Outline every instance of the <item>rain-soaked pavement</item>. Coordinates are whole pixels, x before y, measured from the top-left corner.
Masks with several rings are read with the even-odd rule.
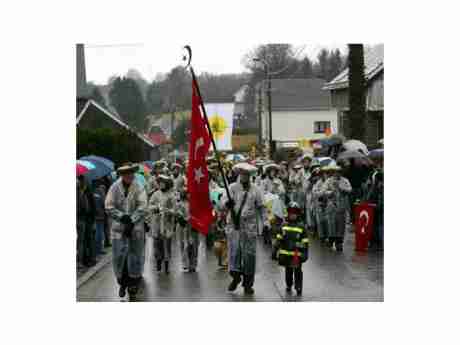
[[[355,254],[353,247],[353,235],[347,233],[343,253],[338,253],[330,249],[320,247],[317,240],[310,240],[310,258],[303,266],[304,277],[303,294],[300,298],[295,293],[288,295],[285,291],[284,270],[271,260],[270,250],[259,237],[257,252],[257,269],[254,287],[256,293],[252,296],[245,296],[241,284],[235,292],[227,292],[227,287],[231,280],[227,272],[219,269],[216,258],[210,249],[206,249],[204,238],[200,241],[198,269],[195,273],[183,272],[181,263],[179,249],[176,242],[173,248],[174,259],[171,265],[170,274],[156,272],[152,264],[152,245],[151,238],[147,238],[146,261],[141,290],[137,297],[138,301],[325,301],[383,301],[383,252],[375,253]],[[128,300],[118,298],[118,286],[112,270],[112,265],[108,264],[77,290],[77,301],[113,301]]]

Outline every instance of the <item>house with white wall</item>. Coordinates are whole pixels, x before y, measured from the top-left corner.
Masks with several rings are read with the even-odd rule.
[[[271,79],[271,86],[272,120],[272,138],[278,148],[298,142],[301,140],[313,140],[323,138],[328,128],[335,134],[337,131],[337,110],[331,106],[331,97],[329,92],[323,89],[326,82],[324,79],[313,78],[309,79]],[[261,125],[261,134],[264,144],[268,146],[269,136],[269,118],[267,97],[266,93],[267,81],[265,80],[257,85],[256,89],[261,88],[260,92],[256,92],[256,95],[261,95],[262,99],[256,96],[256,105],[260,117]]]

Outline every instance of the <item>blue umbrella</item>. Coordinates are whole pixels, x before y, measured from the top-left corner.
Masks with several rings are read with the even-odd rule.
[[[98,156],[92,155],[88,155],[90,156],[86,156],[79,158],[85,160],[92,162],[93,161],[98,161],[103,164],[105,165],[112,170],[115,170],[115,164],[110,160],[106,158]]]
[[[95,169],[90,170],[86,175],[86,176],[90,181],[99,179],[105,176],[110,174],[114,169],[114,165],[110,161],[100,157],[93,158],[96,156],[87,156],[85,157],[80,158],[81,161],[86,161],[92,163],[95,167]]]

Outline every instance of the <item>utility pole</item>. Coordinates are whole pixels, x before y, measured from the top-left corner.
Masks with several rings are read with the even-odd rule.
[[[268,64],[267,66],[267,72],[266,72],[268,80],[267,94],[268,100],[269,121],[269,153],[270,159],[273,159],[274,153],[273,141],[272,132],[272,120],[271,91],[271,76],[268,70]]]
[[[273,160],[274,150],[273,140],[272,133],[272,122],[271,89],[271,75],[269,69],[268,63],[264,60],[259,58],[254,58],[253,61],[256,62],[262,62],[264,66],[264,71],[266,76],[267,82],[268,83],[266,91],[268,105],[269,121],[268,119],[269,131],[269,158]]]
[[[259,84],[258,93],[258,119],[259,137],[258,144],[261,145],[262,143],[262,83]]]

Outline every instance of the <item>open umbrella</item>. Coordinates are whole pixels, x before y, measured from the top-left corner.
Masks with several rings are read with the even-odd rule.
[[[366,155],[369,153],[367,146],[362,142],[358,140],[352,139],[343,143],[343,147],[347,150],[352,151],[360,151]]]
[[[91,170],[85,166],[77,162],[76,167],[76,175],[79,176],[87,173]]]
[[[359,151],[353,150],[349,150],[347,151],[341,152],[338,157],[338,160],[341,160],[355,158],[362,159],[367,157],[362,153]]]
[[[146,181],[143,175],[139,174],[140,173],[135,173],[135,180],[139,183],[140,183],[142,187],[146,185]]]
[[[111,168],[105,163],[99,160],[96,160],[92,158],[84,158],[86,159],[81,158],[79,161],[84,163],[87,164],[91,164],[95,167],[89,171],[86,175],[86,176],[90,181],[99,179],[105,176],[110,174],[113,170],[113,168]]]
[[[342,144],[345,140],[344,136],[339,134],[334,134],[329,137],[318,140],[318,141],[321,145],[322,146],[331,146],[338,145]]]
[[[80,158],[80,160],[83,160],[91,162],[98,162],[104,165],[105,165],[112,170],[115,170],[115,164],[110,160],[106,158],[94,155],[88,155],[90,156],[85,156]]]
[[[77,164],[78,164],[85,167],[89,170],[92,170],[96,168],[96,166],[91,162],[81,160],[77,160]]]
[[[235,170],[242,170],[247,171],[251,173],[257,172],[258,170],[256,167],[248,163],[244,162],[234,165],[233,168]]]
[[[227,155],[225,160],[229,161],[233,161],[237,162],[240,161],[244,161],[247,159],[241,154],[231,154]]]
[[[151,170],[153,170],[154,164],[154,162],[152,161],[146,161],[142,162],[143,164],[148,166],[150,169]]]
[[[383,158],[384,154],[384,149],[377,149],[370,151],[368,157],[372,159],[379,158]]]
[[[138,174],[139,173],[145,176],[150,175],[151,170],[147,164],[141,163],[137,166],[139,166]]]

